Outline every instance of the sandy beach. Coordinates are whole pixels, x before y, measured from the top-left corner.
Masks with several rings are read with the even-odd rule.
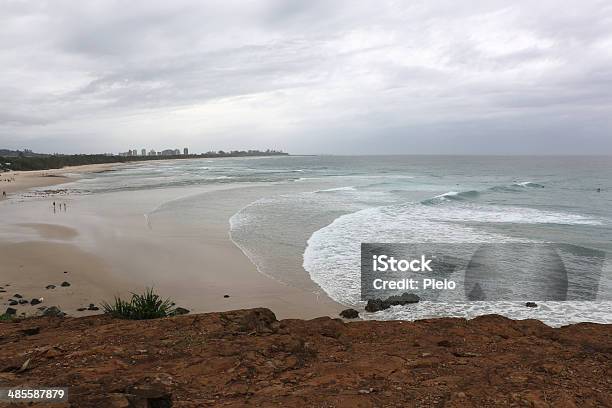
[[[57,306],[66,313],[76,316],[101,313],[97,310],[77,311],[92,304],[99,308],[102,301],[111,301],[115,295],[125,296],[150,287],[194,312],[211,312],[253,307],[268,307],[282,318],[312,318],[324,315],[336,316],[343,307],[326,296],[282,284],[261,274],[229,237],[229,217],[260,194],[255,186],[242,200],[233,198],[224,209],[215,208],[215,214],[206,225],[206,232],[195,241],[188,230],[158,222],[152,226],[142,216],[167,200],[195,193],[191,190],[174,189],[170,190],[104,194],[94,198],[87,196],[55,195],[54,190],[64,190],[64,183],[70,182],[87,173],[110,170],[117,164],[72,167],[59,170],[9,173],[2,174],[2,179],[14,178],[13,182],[1,184],[9,196],[0,206],[3,233],[0,238],[1,282],[0,302],[7,308],[17,293],[27,300],[42,298],[44,303],[34,306],[27,304],[15,305],[19,313],[36,314],[41,306]],[[19,195],[34,187],[50,187],[34,199],[20,200]],[[216,187],[196,191],[201,194],[231,194],[231,186]],[[61,287],[62,282],[68,282],[71,286]]]
[[[6,192],[7,196],[30,188],[51,186],[66,183],[74,179],[75,175],[82,173],[92,173],[109,170],[118,164],[110,163],[108,164],[97,164],[78,166],[60,169],[25,171],[12,171],[0,173],[0,191]],[[0,196],[0,199],[5,199],[5,197]],[[66,175],[70,172],[70,176]]]
[[[73,311],[84,306],[88,307],[91,299],[106,298],[111,292],[112,284],[105,281],[105,265],[101,258],[81,250],[70,241],[78,236],[78,232],[72,228],[48,223],[12,223],[2,216],[2,227],[3,233],[0,238],[1,282],[0,300],[6,307],[10,299],[19,300],[16,295],[22,296],[24,300],[42,299],[42,304],[33,306],[26,303],[15,305],[21,313],[29,315],[35,314],[42,305],[61,305],[68,311]],[[59,169],[32,171],[5,172],[0,174],[0,190],[6,192],[7,196],[1,198],[6,201],[18,194],[37,187],[49,187],[70,182],[83,173],[109,170],[114,164],[97,164]],[[9,231],[15,232],[22,238],[29,236],[28,240],[16,239],[16,235],[9,237]],[[62,282],[68,282],[69,286],[61,287]],[[91,314],[96,311],[87,311],[82,314]]]

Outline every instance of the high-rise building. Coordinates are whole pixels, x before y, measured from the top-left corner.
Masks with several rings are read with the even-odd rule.
[[[145,156],[147,155],[146,151],[147,150],[143,148],[142,150],[141,148],[141,156]]]
[[[185,156],[189,154],[188,148],[186,146],[183,150],[183,152]]]
[[[157,154],[155,150],[151,149],[149,152],[149,156],[156,156],[156,154]]]

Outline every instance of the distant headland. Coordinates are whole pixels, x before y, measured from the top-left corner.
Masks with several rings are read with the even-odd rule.
[[[290,155],[282,151],[269,149],[263,151],[259,150],[249,150],[213,151],[197,154],[189,154],[186,147],[182,155],[179,149],[170,149],[159,152],[150,151],[146,153],[143,149],[143,154],[138,155],[136,149],[125,153],[113,154],[109,153],[101,154],[48,154],[36,153],[27,149],[22,151],[14,150],[0,149],[0,171],[19,171],[56,169],[66,167],[92,164],[119,163],[138,161],[177,159],[209,158],[266,156],[285,156]]]

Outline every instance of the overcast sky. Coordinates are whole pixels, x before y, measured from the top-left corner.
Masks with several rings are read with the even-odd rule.
[[[266,1],[224,1],[0,0],[0,148],[28,148],[44,152],[116,152],[134,148],[190,147],[193,152],[222,149],[277,148],[294,153],[511,153],[601,153],[612,154],[612,1],[372,1],[340,0]]]

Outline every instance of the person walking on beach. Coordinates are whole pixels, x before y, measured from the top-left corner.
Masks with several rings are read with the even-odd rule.
[[[7,194],[6,196],[6,191],[3,191],[2,195],[4,199],[5,197],[6,199]]]

